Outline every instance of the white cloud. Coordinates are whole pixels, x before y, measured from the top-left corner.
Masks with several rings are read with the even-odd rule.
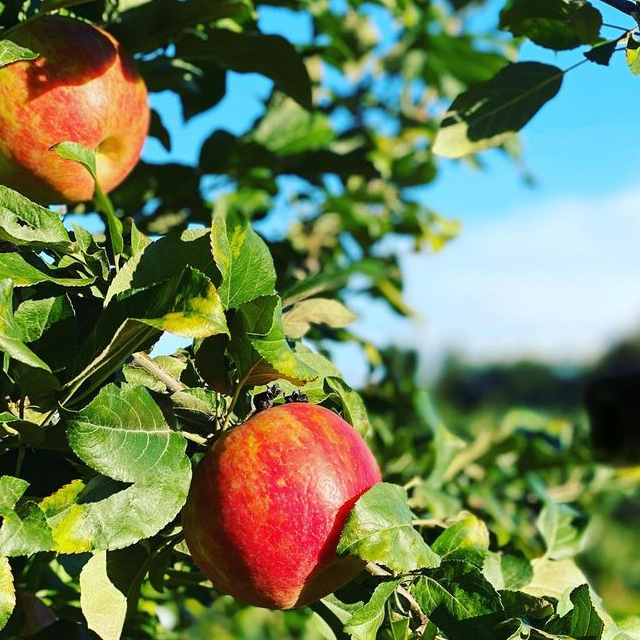
[[[462,235],[437,255],[406,255],[403,260],[406,283],[406,299],[422,318],[417,324],[391,323],[379,314],[368,318],[372,308],[362,310],[361,331],[370,337],[416,346],[431,358],[439,358],[446,349],[453,348],[474,360],[511,359],[526,356],[561,361],[583,360],[597,355],[617,338],[640,329],[640,187],[597,199],[568,197],[535,204],[495,219],[463,228]]]

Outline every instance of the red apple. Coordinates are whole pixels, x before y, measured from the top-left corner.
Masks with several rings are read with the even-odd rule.
[[[97,27],[76,19],[56,15],[42,17],[18,26],[4,37],[41,55],[36,60],[16,62],[0,68],[0,182],[44,204],[90,200],[95,186],[87,170],[75,162],[61,158],[51,147],[63,141],[77,142],[96,151],[97,171],[100,185],[106,193],[119,184],[137,163],[149,124],[149,109],[146,88],[131,59],[112,36]]]
[[[363,569],[363,563],[355,557],[336,557],[336,547],[347,516],[359,496],[381,480],[379,468],[369,448],[354,428],[330,410],[310,404],[292,403],[265,410],[229,432],[215,443],[197,467],[182,517],[187,544],[198,567],[221,590],[248,604],[278,609],[286,609],[308,604],[338,589],[356,576]]]

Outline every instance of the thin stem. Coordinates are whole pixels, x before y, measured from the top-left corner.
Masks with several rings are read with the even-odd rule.
[[[629,30],[628,28],[617,25],[602,22],[602,26],[615,29],[626,32],[630,31]]]
[[[174,392],[179,392],[184,390],[188,387],[181,382],[170,375],[166,370],[161,367],[147,354],[143,352],[135,352],[132,357],[135,365],[143,369],[155,377],[161,382],[165,384],[167,388]]]
[[[415,631],[415,638],[421,638],[429,622],[429,618],[422,610],[419,604],[410,592],[401,585],[396,588],[397,593],[406,599],[409,604],[410,611],[419,622],[419,626]],[[367,572],[376,577],[393,577],[392,574],[373,562],[368,562],[365,567]]]
[[[243,386],[244,379],[239,382],[235,390],[228,408],[224,422],[222,428],[223,431],[227,429],[229,425],[233,411],[241,393]]]

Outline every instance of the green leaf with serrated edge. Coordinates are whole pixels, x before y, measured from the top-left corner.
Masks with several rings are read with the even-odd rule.
[[[201,61],[212,61],[227,69],[241,73],[259,73],[271,79],[277,88],[288,95],[306,109],[312,109],[311,83],[307,69],[301,56],[289,41],[279,35],[266,35],[259,32],[244,32],[238,33],[224,29],[211,29],[203,31],[207,37],[188,35],[182,38],[177,48],[179,55],[184,59],[197,63]]]
[[[259,143],[276,155],[294,155],[313,150],[324,148],[335,139],[336,135],[327,116],[318,112],[308,112],[291,100],[286,98],[269,109],[252,134],[251,139]]]
[[[437,627],[446,633],[448,637],[493,638],[492,626],[503,618],[503,608],[499,594],[486,579],[475,565],[457,560],[444,561],[440,567],[419,578],[413,589],[413,594],[423,611]]]
[[[65,277],[64,272],[60,274],[59,270],[52,269],[41,259],[35,255],[24,255],[14,252],[0,254],[0,279],[11,279],[16,287],[32,286],[44,282],[48,282],[67,287],[78,287],[90,285],[95,281],[95,277],[78,276],[74,277]]]
[[[222,275],[222,279],[219,289],[220,296],[225,308],[236,308],[259,297],[272,295],[274,291],[276,276],[273,260],[265,243],[253,229],[248,221],[241,218],[239,214],[225,205],[225,200],[221,199],[215,206],[211,230],[211,247],[215,261]]]
[[[504,614],[505,618],[522,618],[539,620],[549,618],[554,612],[554,607],[550,602],[542,598],[538,598],[519,591],[499,590],[500,597],[504,610]]]
[[[459,95],[454,101],[445,115],[433,146],[433,153],[447,157],[457,158],[501,144],[520,130],[540,109],[543,105],[557,94],[562,83],[563,73],[558,67],[534,62],[511,63],[501,70],[489,81],[482,83]]]
[[[139,249],[133,258],[129,259],[112,280],[105,298],[105,307],[117,294],[134,289],[138,289],[154,285],[162,281],[178,277],[188,265],[206,275],[215,283],[219,281],[219,274],[211,254],[208,229],[188,229],[179,234],[163,237]]]
[[[94,275],[101,278],[105,281],[109,279],[110,271],[109,262],[106,249],[98,244],[91,233],[76,224],[72,225],[74,237],[82,255],[84,262]]]
[[[552,633],[565,635],[578,640],[598,640],[603,636],[604,624],[593,605],[590,594],[590,590],[588,584],[584,584],[571,591],[570,600],[573,605],[572,610],[560,618],[552,619],[544,629]]]
[[[145,389],[126,385],[121,388],[111,385],[103,388],[89,405],[68,419],[68,440],[73,450],[89,467],[109,477],[97,476],[86,485],[78,479],[41,501],[39,508],[52,532],[51,548],[61,553],[74,553],[105,549],[118,549],[154,535],[176,516],[186,499],[191,477],[191,465],[185,453],[186,440],[168,427],[160,410]]]
[[[51,531],[45,519],[44,513],[34,502],[28,501],[16,508],[16,504],[28,487],[28,483],[21,479],[3,475],[0,479],[0,515],[2,522],[0,529],[0,555],[8,556],[27,555],[51,549],[52,543]]]
[[[625,53],[626,59],[629,69],[634,76],[640,74],[640,42],[632,37],[628,38]]]
[[[0,241],[5,241],[17,246],[31,247],[35,249],[48,248],[63,251],[70,247],[71,241],[58,214],[48,209],[35,204],[17,192],[0,184]]]
[[[97,633],[104,640],[119,640],[123,629],[127,608],[127,599],[111,581],[107,572],[107,554],[104,550],[94,554],[83,568],[79,578],[80,588],[80,603],[82,612],[90,629]]]
[[[345,420],[353,426],[360,435],[364,436],[369,432],[371,427],[366,409],[363,401],[358,392],[352,389],[339,377],[327,377],[325,380],[325,386],[338,396],[342,407]]]
[[[370,600],[361,608],[355,611],[344,627],[345,632],[349,633],[353,640],[375,640],[378,631],[385,617],[385,605],[388,599],[401,582],[399,579],[394,581],[384,582],[378,585],[372,595]]]
[[[481,568],[489,547],[489,533],[485,523],[474,516],[469,516],[455,523],[442,532],[430,547],[444,560],[464,560]]]
[[[548,501],[541,511],[536,523],[546,545],[546,555],[555,560],[574,556],[582,549],[584,527],[575,526],[574,522],[581,515],[569,506]]]
[[[343,529],[337,548],[338,555],[355,555],[367,561],[382,563],[394,571],[409,571],[421,568],[436,568],[440,562],[439,556],[432,551],[412,525],[412,515],[407,504],[407,493],[402,487],[386,483],[379,483],[370,489],[359,498],[352,510]]]
[[[485,557],[482,569],[483,573],[496,589],[505,589],[509,590],[520,589],[529,583],[533,577],[533,569],[529,560],[520,552],[506,553],[500,552],[496,553],[492,552],[488,552]]]
[[[31,343],[41,338],[46,331],[59,322],[70,319],[75,315],[69,299],[66,295],[36,300],[27,300],[20,304],[13,315],[20,328],[24,342]]]
[[[279,296],[267,296],[252,301],[243,305],[235,316],[231,326],[231,340],[229,349],[238,367],[240,377],[244,385],[253,386],[267,383],[283,378],[299,384],[317,377],[317,372],[302,361],[288,344],[283,330],[281,304]]]
[[[566,593],[587,582],[585,575],[578,567],[573,559],[552,560],[546,557],[534,559],[531,564],[533,569],[533,576],[529,583],[520,589],[524,592],[539,597],[549,597],[559,599]]]
[[[0,350],[9,356],[32,367],[43,369],[51,373],[49,366],[44,362],[30,349],[23,342],[23,332],[20,325],[15,319],[13,311],[13,282],[10,280],[0,280]]]
[[[87,340],[79,357],[79,372],[67,386],[71,391],[85,384],[88,390],[95,387],[99,382],[118,369],[129,356],[147,343],[156,340],[162,330],[186,337],[204,337],[221,334],[228,334],[224,310],[216,290],[207,277],[194,269],[185,268],[181,276],[144,289],[120,294],[104,309],[93,331]]]
[[[183,438],[171,430],[165,421],[161,411],[145,389],[125,384],[119,388],[114,385],[105,386],[95,399],[80,412],[73,415],[68,421],[68,441],[76,455],[93,469],[111,478],[124,482],[136,482],[177,466],[184,455],[185,443]]]
[[[286,335],[295,339],[303,337],[309,330],[313,324],[323,324],[331,328],[342,328],[347,326],[357,319],[356,315],[343,304],[336,300],[321,298],[311,298],[297,303],[290,311],[283,314],[283,322]]]
[[[599,11],[590,4],[579,0],[510,0],[500,13],[500,27],[509,31],[515,36],[524,36],[541,46],[555,50],[565,50],[574,48],[584,44],[593,44],[598,38],[602,22],[602,17]]]
[[[17,62],[27,60],[32,60],[37,58],[39,54],[32,51],[24,47],[20,46],[8,39],[2,39],[0,42],[0,67]]]
[[[216,418],[221,415],[223,410],[226,409],[226,405],[219,395],[210,390],[202,388],[189,388],[182,391],[176,392],[172,394],[171,399],[174,405],[174,411],[179,419],[188,420],[196,420],[202,422],[211,422]]]
[[[96,161],[96,152],[78,143],[71,141],[63,141],[50,148],[63,158],[76,162],[84,166],[93,178],[95,187],[93,198],[98,209],[105,214],[112,250],[115,257],[121,254],[124,248],[123,235],[123,226],[121,221],[117,216],[110,200],[103,190],[98,179]]]
[[[0,631],[4,628],[12,613],[16,603],[16,596],[12,573],[8,558],[0,555]]]

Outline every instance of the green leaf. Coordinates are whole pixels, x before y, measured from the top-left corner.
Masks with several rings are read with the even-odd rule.
[[[127,610],[127,599],[111,581],[107,572],[107,555],[106,551],[96,552],[84,566],[79,576],[80,590],[80,602],[83,615],[87,621],[88,627],[99,635],[102,640],[120,640]]]
[[[485,576],[492,584],[497,589],[506,589],[508,590],[519,589],[530,583],[533,577],[533,569],[530,562],[521,552],[515,553],[489,552],[486,556],[482,569]]]
[[[0,555],[0,631],[4,628],[12,613],[16,603],[16,599],[15,588],[13,582],[13,578],[8,558]]]
[[[349,633],[354,640],[376,640],[377,632],[383,622],[385,614],[385,606],[387,601],[394,591],[400,584],[401,580],[393,580],[395,581],[383,582],[377,586],[369,601],[361,608],[355,611],[344,627],[345,632]]]
[[[575,522],[581,515],[569,506],[548,501],[542,510],[537,520],[537,525],[546,544],[546,555],[554,560],[576,556],[582,548],[583,541],[584,527],[575,526]]]
[[[640,75],[640,42],[632,37],[628,38],[626,48],[626,58],[629,69],[633,75]]]
[[[283,315],[284,328],[287,336],[294,339],[303,337],[309,330],[312,324],[323,324],[331,328],[342,328],[348,326],[358,317],[343,304],[336,300],[321,298],[311,298],[300,302]]]
[[[15,313],[15,318],[21,330],[23,341],[29,343],[34,342],[43,336],[45,332],[58,323],[73,317],[74,313],[73,308],[66,295],[36,300],[26,300],[19,306]]]
[[[123,11],[119,22],[114,25],[113,32],[117,39],[126,45],[129,51],[136,52],[151,53],[182,34],[184,28],[226,18],[250,18],[254,9],[250,1],[221,0],[214,2],[210,0],[192,0],[185,2],[178,0],[156,0],[152,2],[142,3]]]
[[[506,618],[536,619],[536,620],[549,618],[554,612],[554,608],[550,602],[544,599],[532,596],[519,591],[500,590],[499,592],[502,604],[504,608]]]
[[[24,343],[24,333],[20,325],[16,320],[13,311],[13,281],[2,279],[0,282],[0,350],[9,356],[32,367],[42,369],[51,373],[50,367],[43,361],[28,347]]]
[[[93,198],[98,209],[105,214],[113,255],[118,257],[123,251],[124,247],[122,222],[117,216],[110,200],[99,183],[97,173],[95,151],[73,141],[63,141],[50,148],[55,151],[63,158],[74,161],[84,166],[93,178],[95,186]]]
[[[341,378],[333,376],[325,377],[325,386],[337,395],[343,410],[345,420],[353,426],[360,435],[364,436],[368,434],[371,428],[369,418],[363,401],[358,392],[350,388]]]
[[[18,45],[10,40],[2,39],[0,42],[0,68],[6,65],[16,62],[26,60],[32,60],[37,58],[40,55],[24,47]]]
[[[121,268],[112,281],[105,297],[105,306],[118,294],[134,289],[139,289],[154,285],[161,281],[179,277],[187,266],[194,268],[208,276],[212,282],[217,282],[220,276],[212,257],[208,229],[188,229],[177,235],[166,236],[145,245]]]
[[[379,483],[373,487],[360,497],[351,511],[341,535],[337,550],[340,555],[355,555],[367,561],[382,563],[394,571],[409,571],[421,568],[436,568],[440,562],[439,556],[432,551],[412,525],[412,515],[407,504],[407,493],[402,487],[386,483]]]
[[[236,32],[224,29],[211,29],[206,31],[207,38],[193,35],[182,38],[178,46],[178,55],[187,60],[197,62],[202,60],[214,61],[223,67],[241,73],[259,73],[273,80],[276,87],[289,96],[306,109],[312,109],[311,81],[306,67],[302,58],[291,43],[283,37],[275,35],[266,35],[259,32]]]
[[[604,624],[594,607],[591,599],[589,586],[584,584],[571,591],[570,600],[573,605],[573,609],[561,618],[552,619],[545,629],[556,634],[569,636],[578,640],[600,640],[604,629]]]
[[[604,66],[608,66],[611,59],[617,48],[619,41],[618,39],[613,39],[600,42],[584,53],[584,56],[589,60],[597,64]]]
[[[463,560],[481,568],[489,548],[489,533],[485,523],[474,516],[469,516],[448,527],[435,541],[431,546],[432,550],[444,560]]]
[[[2,522],[0,529],[0,556],[8,556],[29,555],[50,549],[53,542],[51,531],[39,506],[31,501],[27,501],[17,507],[16,504],[28,487],[28,483],[21,479],[3,475],[0,479],[0,515]]]
[[[324,149],[335,139],[336,135],[328,117],[321,113],[307,111],[290,99],[285,99],[274,104],[267,112],[249,138],[262,145],[272,153],[278,156],[296,155],[307,151]]]
[[[586,582],[586,578],[573,559],[552,560],[546,557],[533,559],[532,564],[533,570],[533,578],[521,590],[527,593],[540,598],[546,597],[560,599],[565,594]]]
[[[599,11],[587,2],[579,0],[510,0],[500,13],[500,28],[508,30],[515,36],[524,36],[541,46],[555,50],[563,50],[575,48],[583,44],[593,44],[598,38],[602,22],[602,17]]]
[[[64,271],[52,269],[41,259],[35,255],[12,252],[10,253],[0,253],[0,279],[10,278],[16,287],[23,287],[30,286],[45,282],[49,282],[66,287],[78,287],[90,285],[95,281],[95,277],[80,276],[72,277],[67,277]]]
[[[21,444],[37,447],[43,442],[44,437],[44,433],[40,425],[30,421],[19,418],[8,412],[2,412],[0,415],[0,429],[4,430],[9,435],[13,436],[18,435]]]
[[[474,87],[458,96],[445,115],[433,147],[434,153],[448,157],[456,158],[501,144],[521,129],[539,110],[545,103],[556,95],[562,83],[563,72],[554,66],[533,62],[512,63],[500,71],[490,80]]]
[[[223,307],[215,288],[205,275],[187,266],[180,276],[141,290],[123,293],[112,299],[99,318],[79,357],[78,374],[66,385],[73,391],[86,384],[85,393],[121,367],[126,358],[147,344],[156,340],[163,330],[181,336],[195,338],[228,333]]]
[[[111,478],[124,482],[133,482],[156,476],[163,470],[179,466],[184,456],[185,443],[182,437],[172,431],[165,421],[160,410],[146,390],[126,384],[119,388],[114,385],[108,385],[101,390],[98,397],[68,421],[68,440],[74,452],[91,468]]]
[[[0,184],[0,241],[5,241],[17,246],[31,247],[35,249],[50,248],[55,250],[64,251],[70,247],[71,241],[58,214],[32,202],[17,192]]]
[[[499,594],[484,577],[477,567],[469,563],[454,560],[443,562],[441,566],[425,576],[420,577],[414,587],[413,594],[424,612],[436,626],[452,638],[494,638],[492,631],[493,624],[502,618],[503,608]]]
[[[191,465],[185,453],[186,440],[168,427],[161,411],[145,389],[124,384],[121,388],[111,385],[103,387],[95,399],[80,412],[71,414],[67,422],[68,441],[74,452],[87,465],[105,476],[97,476],[86,485],[80,480],[73,481],[42,501],[39,506],[51,530],[52,539],[49,547],[61,553],[76,553],[94,550],[118,549],[154,535],[176,516],[186,499],[191,477]]]
[[[244,385],[255,386],[283,378],[296,383],[301,383],[317,378],[317,372],[298,357],[286,340],[282,320],[281,302],[279,296],[266,296],[244,304],[238,311],[232,323],[231,330],[232,339],[229,348],[232,355],[238,366],[240,377]]]
[[[227,207],[221,198],[217,203],[214,212],[211,231],[211,246],[216,264],[222,275],[222,280],[218,290],[223,304],[227,308],[236,308],[259,297],[273,295],[275,286],[276,274],[272,258],[266,245],[247,220],[242,219],[236,211]]]

